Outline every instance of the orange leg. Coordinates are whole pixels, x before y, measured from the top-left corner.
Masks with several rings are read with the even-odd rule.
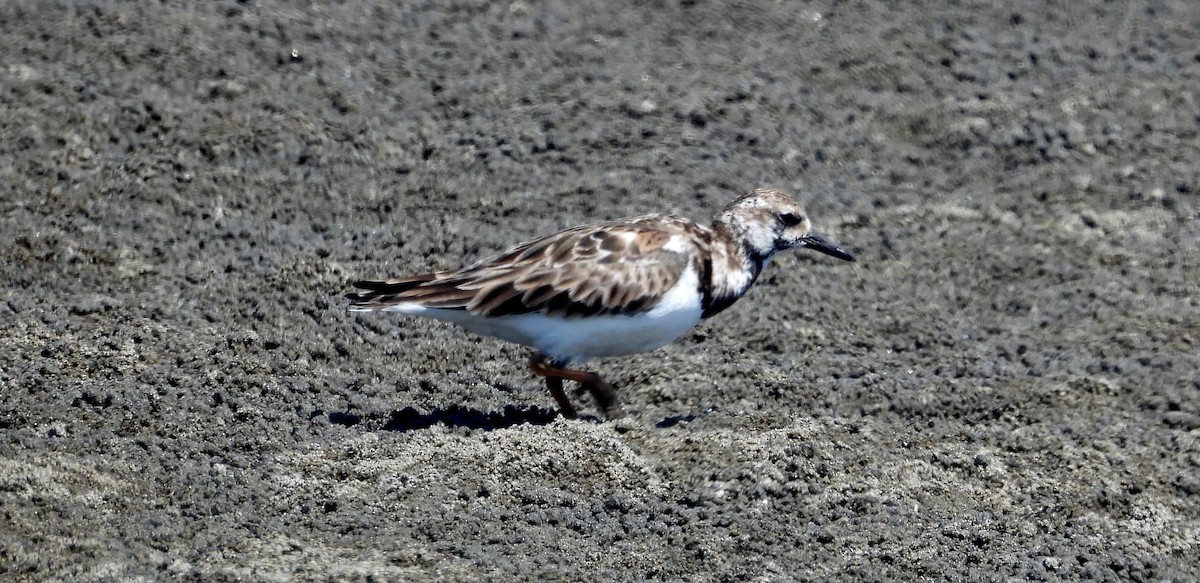
[[[553,376],[545,376],[546,384],[549,391],[556,401],[564,418],[573,420],[577,418],[577,414],[575,409],[569,400],[565,393],[562,378]],[[535,373],[539,372],[535,368]]]
[[[577,418],[576,411],[567,398],[563,389],[563,379],[580,383],[590,391],[597,403],[608,418],[614,418],[618,416],[617,397],[611,386],[601,378],[598,374],[558,367],[547,362],[544,355],[536,354],[531,358],[530,365],[531,371],[540,376],[545,377],[548,389],[557,402],[564,417],[570,419]]]

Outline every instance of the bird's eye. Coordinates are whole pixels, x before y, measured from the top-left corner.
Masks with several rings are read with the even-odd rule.
[[[785,213],[780,215],[780,219],[786,227],[792,227],[801,223],[805,220],[804,216],[791,213]]]

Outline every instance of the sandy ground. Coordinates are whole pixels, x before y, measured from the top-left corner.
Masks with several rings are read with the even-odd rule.
[[[1020,579],[1195,580],[1200,577],[1200,66],[1200,5],[1190,1],[1041,3],[1037,2],[596,2],[498,2],[201,4],[0,2],[0,275],[0,580],[761,580]],[[650,354],[590,363],[618,386],[628,418],[604,423],[584,395],[581,422],[559,419],[539,382],[524,367],[527,351],[431,322],[345,312],[348,281],[450,267],[562,226],[662,210],[704,220],[734,196],[761,184],[785,188],[805,201],[819,227],[860,257],[854,265],[807,252],[782,256],[743,301],[675,344]]]

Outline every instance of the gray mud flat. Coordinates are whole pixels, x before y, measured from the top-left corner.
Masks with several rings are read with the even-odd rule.
[[[782,580],[1003,579],[1196,580],[1200,575],[1200,67],[1200,8],[1193,2],[968,3],[638,2],[273,3],[21,2],[0,3],[0,397],[0,580]],[[618,422],[560,420],[540,383],[524,367],[526,351],[431,322],[347,314],[342,296],[350,280],[453,267],[529,237],[583,222],[662,211],[706,219],[732,197],[761,184],[796,192],[823,230],[860,257],[854,265],[803,252],[779,257],[746,299],[677,343],[651,354],[590,363],[616,385],[629,417]]]

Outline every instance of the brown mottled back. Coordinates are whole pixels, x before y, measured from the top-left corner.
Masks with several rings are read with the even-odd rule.
[[[635,314],[652,308],[687,269],[686,254],[663,249],[674,236],[683,235],[677,228],[690,223],[680,219],[652,222],[644,218],[569,229],[551,236],[520,244],[495,257],[486,259],[460,270],[378,282],[360,282],[359,287],[368,290],[351,296],[357,306],[380,309],[403,303],[416,303],[429,308],[464,309],[474,314],[492,317],[536,312],[564,317],[573,317],[606,314]]]

